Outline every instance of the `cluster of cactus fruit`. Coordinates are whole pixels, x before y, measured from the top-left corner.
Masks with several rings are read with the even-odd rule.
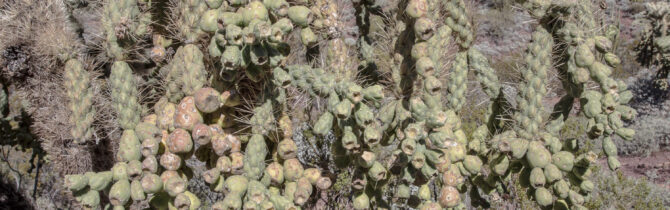
[[[642,39],[640,43],[637,47],[639,52],[639,59],[645,66],[657,65],[659,69],[656,75],[655,81],[658,87],[663,90],[665,90],[669,87],[667,79],[670,72],[670,6],[668,2],[658,1],[660,2],[653,2],[645,3],[646,12],[645,17],[648,22],[642,35]]]
[[[559,134],[577,98],[581,104],[581,111],[588,119],[589,138],[603,138],[603,147],[612,171],[620,166],[612,136],[632,139],[634,131],[624,127],[623,121],[636,116],[635,110],[625,105],[632,96],[623,83],[609,76],[620,60],[610,51],[617,28],[609,27],[603,32],[583,31],[579,24],[595,24],[589,6],[571,1],[523,1],[538,22],[526,55],[515,113],[508,116],[510,105],[505,101],[499,80],[485,56],[472,46],[475,35],[463,0],[408,0],[397,14],[410,50],[393,53],[392,91],[380,84],[363,85],[356,80],[356,69],[342,68],[352,63],[347,57],[354,47],[337,34],[323,31],[338,30],[337,5],[325,1],[243,0],[181,0],[173,2],[178,37],[182,44],[168,63],[165,49],[173,43],[160,35],[153,35],[154,48],[150,51],[151,59],[159,65],[164,84],[164,95],[153,107],[153,112],[144,110],[135,76],[127,61],[132,43],[151,32],[150,1],[123,0],[106,3],[103,15],[106,52],[114,60],[109,78],[112,100],[119,126],[123,129],[114,166],[108,171],[66,175],[65,185],[85,208],[98,208],[104,194],[110,198],[106,208],[125,209],[137,202],[147,201],[155,209],[199,209],[203,203],[187,186],[194,172],[185,161],[193,158],[205,163],[207,169],[201,175],[212,191],[224,194],[224,199],[211,204],[212,209],[298,209],[307,205],[316,190],[327,191],[333,182],[318,168],[305,168],[299,159],[289,109],[287,88],[299,89],[314,99],[326,99],[326,108],[312,126],[313,133],[319,136],[335,135],[332,152],[337,160],[353,164],[355,176],[351,183],[353,207],[357,209],[375,209],[407,204],[410,197],[420,197],[419,209],[466,209],[462,194],[470,190],[486,194],[510,193],[505,187],[513,177],[520,179],[538,205],[564,209],[580,209],[595,185],[588,179],[597,156],[594,152],[580,153],[575,139],[560,140]],[[77,143],[90,138],[93,113],[89,76],[77,59],[66,61],[66,86],[72,112],[72,135]],[[485,122],[471,134],[465,134],[459,115],[466,101],[467,79],[470,68],[490,101]],[[291,48],[286,40],[297,26],[301,44],[310,48],[326,38],[326,65],[286,64]],[[547,78],[555,56],[565,62],[557,67],[566,93],[547,121],[543,101],[547,91]],[[261,84],[258,106],[253,109],[245,127],[233,121],[239,113],[234,108],[242,103],[238,84],[243,80]],[[445,48],[453,39],[458,47],[445,85]],[[198,43],[203,36],[209,39],[205,54]],[[392,149],[390,156],[382,151]],[[591,90],[592,83],[600,88]]]

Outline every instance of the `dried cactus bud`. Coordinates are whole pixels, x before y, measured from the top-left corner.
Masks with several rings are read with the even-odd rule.
[[[153,157],[158,154],[160,147],[160,140],[154,139],[146,139],[146,140],[142,142],[141,149],[141,153],[145,158],[149,157]]]
[[[297,146],[293,140],[286,138],[284,140],[280,141],[277,147],[277,150],[279,157],[285,160],[292,159],[296,157],[297,153]]]
[[[161,156],[159,161],[161,166],[167,170],[178,170],[181,166],[182,162],[182,158],[181,157],[177,155],[172,153],[167,152],[162,155]]]
[[[282,165],[277,162],[273,162],[266,167],[265,172],[266,175],[269,176],[271,183],[275,185],[281,185],[284,181],[284,170]]]
[[[291,21],[295,24],[301,27],[308,27],[309,25],[313,20],[313,14],[312,14],[310,9],[304,6],[292,6],[288,8],[288,16]]]
[[[445,186],[441,188],[440,194],[438,200],[440,204],[443,208],[452,208],[456,206],[460,201],[460,195],[457,189],[451,186]]]
[[[117,206],[123,206],[129,201],[130,197],[130,182],[127,180],[120,180],[113,184],[109,191],[109,201],[112,205]]]
[[[244,156],[242,153],[238,152],[233,152],[235,153],[231,153],[229,156],[231,160],[231,173],[234,174],[241,174],[245,171],[243,171],[244,165]]]
[[[407,14],[412,18],[420,18],[426,15],[428,11],[428,2],[425,0],[410,0],[407,5],[405,12]]]
[[[182,193],[186,190],[187,186],[187,182],[183,179],[179,177],[171,177],[165,182],[164,183],[164,188],[167,193],[172,197],[174,197],[181,193]]]
[[[372,152],[368,151],[363,151],[361,155],[357,157],[359,158],[357,160],[358,165],[364,168],[368,168],[372,167],[372,166],[376,160],[376,154]]]
[[[73,175],[66,175],[65,178],[65,187],[74,192],[79,191],[85,188],[89,182],[88,178],[84,175],[80,174],[75,174]]]
[[[231,146],[229,141],[226,138],[227,135],[223,134],[214,134],[211,140],[212,147],[215,152],[218,156],[223,156],[231,150]]]
[[[544,168],[547,164],[551,163],[552,154],[551,156],[551,154],[540,141],[532,141],[529,145],[527,154],[526,155],[526,159],[531,167],[535,167]]]
[[[155,112],[158,113],[157,124],[158,128],[162,130],[170,130],[174,129],[174,118],[177,108],[176,104],[171,103],[167,102],[166,98],[165,101],[160,101],[156,104],[155,108]]]
[[[203,172],[203,175],[202,175],[206,183],[211,184],[209,185],[216,183],[218,180],[221,174],[221,170],[220,170],[217,168],[213,168]]]
[[[230,173],[232,170],[232,162],[230,158],[226,156],[222,156],[218,158],[216,163],[216,167],[220,172],[225,173]]]

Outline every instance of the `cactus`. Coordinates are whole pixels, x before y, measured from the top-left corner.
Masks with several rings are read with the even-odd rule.
[[[92,106],[93,102],[93,91],[90,87],[90,81],[88,72],[84,70],[81,62],[75,59],[69,59],[65,66],[65,73],[64,80],[65,86],[69,100],[69,108],[71,112],[70,123],[74,126],[70,132],[76,143],[83,143],[92,136],[93,131],[91,125],[95,117],[95,110]]]
[[[122,61],[115,61],[112,67],[110,78],[110,84],[112,91],[111,95],[113,102],[113,106],[117,114],[117,117],[122,128],[127,129],[134,129],[139,122],[141,107],[139,103],[138,94],[136,84],[133,76],[132,71],[127,63]]]

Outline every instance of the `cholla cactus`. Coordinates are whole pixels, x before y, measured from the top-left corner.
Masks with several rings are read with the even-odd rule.
[[[124,60],[128,56],[127,53],[136,41],[140,40],[140,38],[148,34],[150,30],[151,17],[150,13],[144,13],[140,10],[137,0],[122,0],[118,1],[110,1],[106,3],[103,9],[101,18],[102,25],[104,30],[105,40],[104,48],[108,57],[118,60]]]
[[[70,59],[65,65],[65,71],[64,84],[69,100],[69,108],[71,112],[70,121],[73,127],[70,133],[77,143],[81,143],[91,137],[93,130],[91,127],[95,116],[95,110],[92,106],[93,102],[93,91],[90,87],[89,73],[84,69],[80,61],[76,59]]]
[[[668,89],[668,84],[667,79],[670,72],[670,30],[668,26],[670,23],[670,5],[666,2],[652,2],[648,3],[645,3],[646,12],[645,17],[648,21],[646,26],[647,30],[642,33],[642,40],[637,48],[639,52],[638,57],[642,64],[648,66],[657,64],[659,69],[656,76],[656,84],[662,89]]]
[[[485,194],[506,193],[505,185],[514,175],[529,184],[525,186],[539,206],[579,209],[595,186],[589,179],[597,156],[594,152],[578,153],[576,143],[557,138],[575,98],[580,98],[583,114],[588,118],[591,137],[603,137],[603,147],[611,168],[618,168],[617,151],[611,139],[614,134],[630,139],[633,131],[624,127],[622,120],[632,118],[636,111],[625,105],[632,96],[623,83],[610,78],[611,68],[618,64],[612,50],[611,35],[580,31],[576,21],[596,25],[588,5],[578,5],[563,1],[530,1],[525,4],[538,20],[526,57],[514,116],[510,116],[498,77],[485,56],[471,46],[475,35],[466,12],[465,1],[409,0],[396,15],[397,25],[393,31],[406,37],[391,40],[396,50],[388,53],[392,59],[388,84],[364,78],[355,70],[375,63],[370,49],[376,47],[357,35],[345,33],[350,20],[339,15],[353,13],[355,4],[369,10],[371,2],[331,1],[235,0],[180,0],[171,5],[175,27],[182,42],[173,58],[163,54],[171,42],[155,34],[152,58],[161,68],[163,88],[146,92],[163,94],[150,111],[141,113],[140,94],[128,62],[115,61],[109,79],[116,115],[123,129],[114,166],[108,171],[69,175],[65,179],[65,185],[85,208],[98,208],[101,196],[108,196],[112,208],[123,209],[147,201],[153,209],[198,209],[206,206],[191,186],[194,172],[208,185],[211,193],[221,194],[223,199],[211,201],[211,209],[295,209],[312,207],[316,196],[327,200],[334,173],[346,170],[352,173],[351,179],[337,188],[351,191],[352,208],[359,209],[388,207],[425,209],[466,208],[464,194],[470,186]],[[302,143],[294,139],[293,101],[307,97],[324,104],[309,132],[317,138],[330,137],[328,164],[305,162],[298,149]],[[463,127],[459,110],[464,106],[470,68],[491,102],[485,122],[468,134]],[[547,77],[554,55],[563,61],[558,70],[568,93],[560,103],[562,117],[553,115],[547,120],[543,102],[547,89]],[[295,47],[308,49],[307,54],[319,53],[324,62],[307,63],[286,58],[302,52]],[[106,8],[139,11],[137,2],[108,3]],[[68,82],[84,77],[75,59],[69,66]],[[460,46],[452,62],[447,62],[446,50],[453,39]],[[78,85],[70,88],[78,100],[83,91]],[[241,97],[248,101],[251,108],[241,108]],[[589,80],[598,85],[598,89],[587,89]],[[407,200],[417,196],[419,204],[414,206]],[[569,13],[557,12],[551,7],[575,12]],[[505,120],[517,124],[503,127]],[[191,161],[202,162],[200,170]],[[141,17],[138,11],[128,17]],[[553,46],[566,48],[554,52]],[[155,75],[141,75],[153,80]],[[328,165],[328,172],[318,167]],[[360,54],[362,59],[348,57]]]

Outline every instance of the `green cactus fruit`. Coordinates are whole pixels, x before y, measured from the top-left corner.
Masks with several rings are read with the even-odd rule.
[[[574,205],[579,205],[583,204],[585,200],[583,196],[577,192],[570,189],[568,197],[570,202]]]
[[[509,158],[506,156],[501,156],[494,160],[494,164],[491,166],[492,172],[494,172],[496,175],[501,176],[505,175],[509,168],[510,164]]]
[[[356,123],[360,126],[364,126],[370,123],[374,120],[374,115],[371,109],[366,105],[362,103],[357,103],[356,108],[354,115],[356,120]]]
[[[265,168],[265,158],[268,152],[265,140],[262,135],[254,134],[249,140],[246,149],[244,159],[244,171],[247,177],[253,180],[258,180],[262,175]]]
[[[280,29],[283,34],[287,34],[291,32],[291,29],[292,31],[294,27],[293,24],[290,19],[286,18],[282,18],[278,20],[273,24],[273,28],[277,28]]]
[[[478,174],[480,171],[483,164],[482,160],[479,157],[471,155],[467,155],[464,159],[463,164],[465,168],[466,169],[472,174]]]
[[[585,180],[581,182],[579,186],[582,191],[583,192],[588,194],[589,193],[593,191],[595,187],[594,183],[588,180]]]
[[[249,181],[247,177],[239,175],[235,175],[230,177],[225,181],[225,186],[226,190],[231,194],[228,195],[232,195],[238,197],[240,197],[245,194],[248,187],[248,183]]]
[[[635,130],[628,128],[620,128],[615,131],[616,134],[625,140],[632,140],[632,139],[635,135]]]
[[[565,172],[570,172],[573,168],[575,160],[575,158],[573,154],[569,152],[563,151],[557,153],[552,156],[552,163],[558,167],[561,170]]]
[[[451,162],[457,162],[462,160],[465,158],[466,154],[465,146],[463,145],[458,144],[454,146],[453,146],[448,149],[448,153],[447,153]]]
[[[329,189],[332,185],[332,183],[331,179],[325,176],[321,176],[317,181],[315,185],[316,185],[317,188],[323,191],[325,191]]]
[[[89,189],[83,193],[79,195],[76,195],[76,200],[80,202],[85,208],[89,208],[92,209],[98,207],[100,204],[100,196],[98,191]]]
[[[548,183],[552,183],[555,181],[562,179],[562,173],[560,169],[555,165],[553,164],[548,164],[544,169],[544,176],[545,176]]]
[[[605,137],[602,142],[602,147],[604,152],[608,157],[613,156],[617,156],[617,150],[616,146],[610,137]]]
[[[311,46],[315,44],[318,40],[317,35],[308,27],[303,27],[301,31],[300,36],[302,44],[306,46]]]
[[[596,49],[602,53],[606,53],[611,51],[613,45],[611,40],[604,36],[594,36],[593,38],[594,40]]]
[[[380,128],[375,124],[372,124],[365,126],[364,133],[364,141],[367,145],[371,147],[378,144],[381,140],[382,136],[382,132]]]
[[[418,191],[418,197],[423,200],[426,201],[431,199],[432,194],[430,188],[428,184],[425,184],[421,185]]]
[[[255,20],[267,21],[269,17],[269,14],[267,9],[264,4],[260,1],[252,1],[247,4],[245,9],[243,11],[243,22],[247,24],[251,23],[254,19]]]
[[[307,177],[302,177],[296,181],[297,185],[297,186],[296,190],[294,194],[294,203],[299,206],[301,206],[305,204],[309,198],[312,193],[313,189],[312,185]]]
[[[424,77],[431,76],[435,72],[435,68],[434,63],[429,57],[420,57],[416,62],[415,67],[418,74]]]
[[[435,29],[435,25],[431,19],[425,17],[421,17],[416,20],[414,24],[414,30],[416,37],[417,37],[422,40],[428,40],[433,36]]]
[[[347,119],[351,114],[352,109],[353,105],[350,100],[346,99],[345,99],[341,101],[335,106],[335,115],[340,119]]]
[[[282,165],[277,162],[273,162],[268,165],[265,169],[265,175],[269,176],[271,183],[275,185],[281,185],[284,181],[284,170]]]
[[[162,131],[155,125],[150,123],[144,122],[140,122],[142,123],[138,123],[134,130],[136,135],[139,140],[143,142],[147,139],[160,140],[162,136]]]
[[[174,201],[174,206],[178,209],[182,209],[195,210],[200,208],[201,203],[199,198],[194,194],[188,191],[186,191],[182,193],[178,195],[177,195]]]
[[[127,180],[120,180],[113,184],[109,191],[109,200],[112,205],[117,206],[122,206],[126,204],[129,200],[130,198],[130,182]]]
[[[205,0],[205,2],[209,8],[214,9],[218,9],[224,2],[224,0]]]
[[[330,131],[333,124],[334,116],[329,112],[325,112],[320,116],[313,129],[314,133],[320,135],[326,135]]]
[[[301,27],[308,27],[309,25],[313,20],[313,15],[308,7],[307,7],[299,5],[297,6],[292,6],[288,8],[288,16],[292,23],[297,25]]]
[[[543,187],[542,187],[535,189],[534,197],[538,204],[539,205],[545,207],[543,206],[548,206],[552,204],[553,202],[553,196],[552,196],[550,191]]]
[[[410,138],[405,138],[401,143],[401,150],[407,155],[412,155],[415,153],[417,144],[415,140]]]
[[[174,197],[183,192],[187,189],[187,181],[179,177],[172,177],[165,181],[164,184],[164,188],[167,193],[172,197]]]
[[[137,180],[133,180],[130,184],[130,198],[131,196],[132,200],[137,201],[145,200],[146,198],[146,196],[143,188],[141,182]]]
[[[231,159],[231,173],[236,174],[242,174],[244,171],[244,156],[243,154],[239,152],[234,152],[236,153],[232,153],[229,155]]]
[[[396,191],[394,196],[397,198],[408,199],[410,196],[411,191],[410,187],[404,184],[401,184],[396,187]]]
[[[138,101],[138,93],[135,81],[131,70],[128,64],[122,61],[116,61],[112,66],[111,74],[109,79],[111,92],[112,104],[116,112],[119,123],[123,129],[134,129],[137,123],[139,122],[141,107]]]
[[[219,57],[222,55],[223,51],[222,45],[223,46],[227,45],[227,40],[226,40],[224,35],[220,33],[216,33],[210,40],[210,42],[207,48],[207,51],[211,57]]]
[[[74,192],[79,191],[85,188],[87,185],[89,181],[87,176],[80,174],[74,174],[72,175],[66,175],[65,178],[65,187]]]
[[[458,191],[455,187],[449,186],[443,186],[441,189],[438,199],[438,200],[440,204],[443,208],[452,208],[457,206],[460,202],[460,195]]]
[[[417,149],[411,157],[411,162],[412,166],[416,169],[421,169],[425,164],[426,160],[424,153],[423,153],[425,149],[423,147],[419,147],[419,149]]]
[[[142,174],[142,164],[140,161],[136,160],[133,160],[128,162],[126,171],[127,175],[130,179],[132,179],[136,178]]]
[[[574,175],[574,177],[580,180],[585,180],[589,178],[593,175],[593,170],[592,172],[591,167],[574,167],[572,171],[572,175]]]
[[[160,192],[163,188],[163,184],[161,179],[158,175],[154,174],[147,174],[142,177],[141,182],[141,186],[144,192],[147,193],[154,194]]]
[[[344,133],[342,139],[341,138],[342,147],[350,151],[355,149],[355,148],[359,147],[358,141],[356,136],[352,130],[353,129],[349,126],[345,126],[344,129]]]
[[[574,57],[575,55],[575,62],[577,66],[587,68],[591,66],[594,62],[595,58],[591,50],[587,44],[580,44],[579,46],[578,44]]]
[[[209,185],[216,184],[216,181],[217,183],[222,172],[217,168],[213,168],[203,172],[203,175],[202,175],[206,183],[211,184]]]
[[[284,177],[286,181],[288,181],[293,182],[298,180],[303,174],[304,170],[302,165],[299,161],[298,159],[294,158],[286,160],[285,160],[283,165],[284,173]]]
[[[223,208],[221,209],[241,209],[243,205],[243,203],[242,199],[240,195],[226,195],[223,200]]]
[[[607,158],[608,168],[609,166],[610,170],[615,170],[619,168],[620,168],[621,164],[616,157],[617,156],[611,156]]]
[[[371,179],[372,180],[377,182],[382,180],[386,178],[387,171],[386,170],[386,169],[380,162],[376,161],[375,162],[371,168],[369,169],[367,174]]]
[[[285,210],[296,209],[292,202],[285,197],[278,194],[271,194],[269,198],[270,200],[273,204],[275,209],[280,210]]]
[[[413,45],[411,51],[411,55],[414,60],[417,60],[423,57],[428,57],[429,55],[429,49],[430,47],[428,42],[422,41],[423,42],[418,42]]]
[[[225,190],[225,180],[224,176],[219,176],[219,178],[213,183],[209,185],[211,191],[216,192],[223,193]]]
[[[422,17],[426,15],[428,11],[428,2],[425,0],[411,0],[407,3],[407,7],[405,9],[405,13],[410,16],[408,17],[414,18],[418,18]]]
[[[355,195],[354,196],[353,205],[354,209],[359,210],[369,209],[370,207],[370,200],[366,193],[360,192]]]
[[[376,101],[380,100],[384,98],[383,87],[380,85],[374,85],[372,86],[371,86],[364,88],[361,92],[366,100],[372,101]]]
[[[200,20],[200,29],[206,32],[210,33],[215,32],[218,28],[218,22],[220,11],[218,10],[212,9],[206,11],[201,15]]]
[[[113,175],[113,180],[116,181],[123,180],[127,180],[128,178],[127,167],[128,167],[126,162],[117,162],[112,168],[111,170]]]
[[[529,178],[531,186],[538,188],[544,186],[544,185],[547,181],[543,171],[542,168],[536,167],[531,170]]]
[[[291,159],[296,157],[297,151],[297,146],[294,141],[288,138],[284,139],[285,140],[280,141],[277,147],[277,151],[279,155],[279,157],[285,160]]]
[[[315,185],[321,176],[321,172],[316,168],[307,168],[309,169],[305,169],[303,173],[303,177],[307,178],[307,179],[311,185]]]
[[[288,199],[292,204],[294,201],[294,195],[297,189],[297,183],[295,182],[286,182],[284,186],[284,197],[285,195],[287,200]]]
[[[94,173],[89,176],[87,176],[88,180],[88,184],[91,190],[100,191],[106,189],[111,183],[113,179],[113,172],[111,171],[102,171],[104,172],[100,172]],[[67,177],[66,175],[66,179],[67,181]]]
[[[531,167],[536,167],[543,168],[551,162],[552,155],[551,154],[545,147],[542,142],[536,141],[532,141],[529,145],[528,151],[526,155],[526,159]]]

